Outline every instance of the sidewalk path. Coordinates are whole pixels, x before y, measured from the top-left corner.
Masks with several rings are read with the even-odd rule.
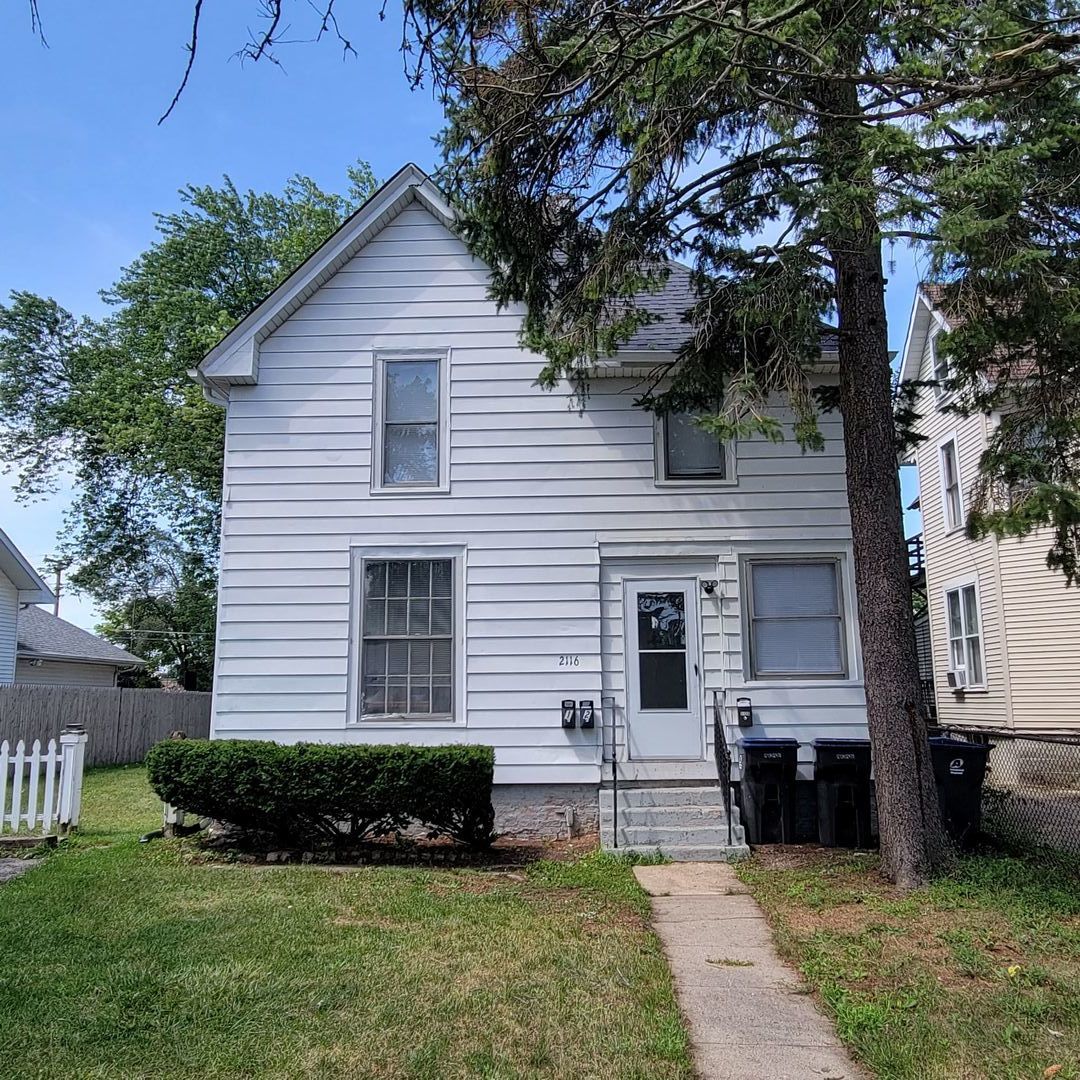
[[[33,860],[28,859],[8,858],[0,858],[0,883],[11,880],[32,868],[37,863]]]
[[[763,913],[727,863],[684,863],[634,867],[635,876],[651,898],[654,926],[671,967],[680,1006],[688,1026],[697,1073],[704,1080],[863,1080],[867,1074],[855,1066],[837,1037],[830,1021],[819,1011],[794,972],[777,957]]]

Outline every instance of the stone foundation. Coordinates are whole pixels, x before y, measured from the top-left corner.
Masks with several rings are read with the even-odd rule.
[[[496,831],[511,838],[565,839],[571,836],[595,834],[599,827],[599,801],[597,784],[506,784],[494,786],[492,794]]]

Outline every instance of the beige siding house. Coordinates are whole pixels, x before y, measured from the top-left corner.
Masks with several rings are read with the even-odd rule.
[[[940,724],[976,724],[1046,731],[1080,728],[1080,590],[1066,587],[1062,577],[1045,566],[1048,538],[1037,533],[1021,540],[988,537],[973,542],[966,535],[965,522],[981,456],[996,419],[988,415],[961,416],[949,411],[948,373],[935,348],[937,335],[949,326],[930,287],[922,287],[917,293],[902,358],[901,379],[938,383],[921,389],[916,404],[920,417],[916,430],[923,438],[907,460],[917,468],[925,550],[927,594],[938,716]]]

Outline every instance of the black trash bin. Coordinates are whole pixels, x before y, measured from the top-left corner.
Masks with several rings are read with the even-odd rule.
[[[743,769],[741,785],[742,817],[749,844],[776,843],[793,843],[795,838],[795,797],[798,753],[798,740],[782,738],[747,737],[739,740],[743,751]]]
[[[932,759],[943,822],[950,837],[962,848],[969,849],[975,844],[980,829],[982,788],[991,744],[970,742],[945,736],[930,737]]]
[[[871,753],[869,740],[835,738],[815,740],[815,772],[819,842],[826,847],[868,848],[872,846],[871,825]]]

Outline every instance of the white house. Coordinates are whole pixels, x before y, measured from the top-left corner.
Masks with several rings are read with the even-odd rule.
[[[453,212],[421,169],[410,164],[398,172],[311,257],[208,354],[196,374],[208,395],[227,409],[221,568],[212,736],[345,742],[485,743],[496,748],[496,806],[504,827],[520,831],[565,828],[567,810],[587,825],[597,820],[598,788],[611,771],[604,761],[605,723],[616,727],[622,784],[716,782],[711,719],[715,699],[734,743],[737,698],[749,699],[756,735],[797,737],[809,762],[814,737],[866,734],[840,421],[825,417],[826,452],[803,454],[793,440],[720,445],[683,416],[659,423],[632,404],[640,378],[678,349],[690,294],[687,272],[676,267],[665,291],[648,301],[664,319],[641,330],[615,360],[599,366],[586,409],[578,410],[568,387],[548,393],[534,385],[544,361],[519,346],[520,310],[499,310],[487,293],[488,271],[453,233]],[[595,707],[595,727],[563,727],[566,701]],[[826,355],[821,379],[834,378]]]
[[[936,337],[950,326],[937,288],[921,286],[915,300],[902,359],[901,379],[929,383],[919,390],[915,405],[920,417],[915,431],[924,438],[908,457],[918,474],[926,567],[926,583],[938,721],[943,724],[982,725],[1048,732],[1080,729],[1080,590],[1066,587],[1062,576],[1045,565],[1051,536],[1042,530],[1023,538],[969,540],[964,527],[980,460],[998,417],[979,413],[964,417],[946,409],[951,399],[947,361],[937,352]]]
[[[25,604],[50,603],[54,601],[53,593],[3,530],[0,530],[0,686],[14,683],[16,671],[17,631],[20,607]]]

